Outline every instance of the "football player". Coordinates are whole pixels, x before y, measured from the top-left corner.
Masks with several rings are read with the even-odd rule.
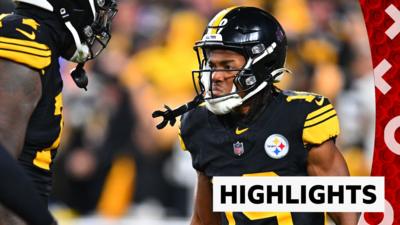
[[[200,69],[192,72],[198,97],[190,103],[176,110],[158,111],[153,116],[164,116],[164,121],[158,128],[164,127],[169,120],[173,125],[175,116],[188,110],[182,117],[180,131],[180,138],[183,149],[187,149],[191,154],[193,167],[199,172],[192,225],[218,224],[227,225],[241,224],[274,225],[324,225],[325,213],[272,213],[233,212],[218,213],[212,212],[212,187],[210,179],[214,176],[349,176],[347,166],[335,143],[335,139],[339,133],[339,125],[336,113],[331,103],[325,97],[315,94],[291,91],[280,91],[274,84],[286,70],[284,66],[287,46],[285,33],[278,21],[272,16],[261,9],[250,7],[233,7],[221,11],[209,22],[201,41],[197,42],[194,48],[198,56]],[[356,225],[358,218],[357,213],[329,213],[335,224],[348,225]],[[204,104],[195,107],[200,101],[204,99]]]
[[[79,87],[86,88],[88,81],[83,69],[84,62],[94,58],[105,48],[111,37],[110,32],[111,22],[117,11],[115,0],[15,0],[17,9],[11,14],[0,14],[0,180],[0,203],[24,220],[27,224],[42,225],[48,225],[55,222],[47,208],[47,201],[51,189],[52,163],[57,151],[63,126],[62,111],[62,83],[58,60],[60,56],[78,64],[77,69],[71,74],[75,82]],[[12,225],[24,223],[1,208],[0,213],[0,224]]]

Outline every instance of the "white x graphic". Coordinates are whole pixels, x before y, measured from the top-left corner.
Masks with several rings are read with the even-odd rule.
[[[400,11],[392,4],[386,8],[385,12],[394,20],[394,24],[385,31],[386,35],[393,39],[400,33]]]
[[[391,86],[383,79],[383,75],[393,66],[385,59],[384,59],[374,68],[374,72],[375,86],[385,95],[391,88]]]

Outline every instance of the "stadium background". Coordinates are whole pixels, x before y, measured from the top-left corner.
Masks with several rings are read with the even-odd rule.
[[[281,88],[315,92],[325,95],[333,102],[338,112],[341,125],[341,134],[337,142],[345,157],[353,175],[369,175],[373,148],[375,116],[374,90],[370,52],[365,26],[358,1],[336,0],[249,0],[245,1],[211,0],[119,0],[119,12],[113,24],[113,38],[108,47],[96,61],[87,65],[89,84],[87,92],[77,88],[69,76],[73,65],[61,60],[64,83],[64,110],[65,125],[62,142],[55,165],[54,193],[51,198],[51,209],[62,224],[144,224],[149,225],[186,224],[190,215],[196,175],[191,166],[189,154],[180,150],[176,134],[178,125],[159,131],[154,128],[157,122],[151,118],[151,113],[165,104],[175,107],[191,99],[194,95],[191,78],[191,70],[197,68],[197,62],[192,46],[200,38],[206,22],[220,9],[234,5],[252,5],[262,7],[275,15],[286,30],[289,42],[287,66],[294,74],[285,76],[284,80],[279,84]],[[10,0],[1,0],[0,12],[9,12],[14,7]]]

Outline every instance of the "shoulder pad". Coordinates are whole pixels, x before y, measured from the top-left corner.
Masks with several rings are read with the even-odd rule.
[[[199,127],[203,126],[207,119],[208,114],[207,109],[203,106],[205,105],[199,105],[199,106],[192,110],[188,112],[187,112],[181,116],[181,121],[179,131],[179,136],[181,143],[182,148],[185,150],[190,149],[190,140],[198,129]]]
[[[25,18],[21,16],[12,14],[13,15],[1,14],[0,17],[0,58],[12,61],[29,67],[33,69],[40,70],[45,68],[51,64],[51,57],[52,53],[50,48],[45,44],[43,42],[39,36],[40,34],[40,24],[34,20],[29,18]]]
[[[303,131],[303,140],[305,144],[320,144],[339,135],[340,131],[339,122],[336,112],[333,106],[328,99],[322,96],[315,96],[315,98],[307,104],[303,105],[307,110],[307,114],[304,122]]]
[[[181,120],[181,124],[180,131],[181,129],[181,134],[186,134],[184,133],[190,132],[197,127],[198,127],[204,122],[208,115],[207,110],[203,105],[199,105],[199,106],[192,110],[182,115]]]
[[[181,116],[181,122],[180,131],[179,135],[181,147],[184,150],[188,150],[192,157],[192,166],[198,171],[203,171],[201,164],[200,149],[196,140],[199,136],[202,127],[207,123],[208,117],[208,111],[205,107],[201,105]]]

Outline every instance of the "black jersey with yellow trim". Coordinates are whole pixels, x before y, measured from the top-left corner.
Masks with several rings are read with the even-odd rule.
[[[205,107],[199,107],[183,115],[181,123],[180,133],[181,145],[191,153],[193,167],[197,170],[203,172],[207,177],[221,176],[307,176],[307,159],[309,148],[335,138],[339,133],[339,125],[335,110],[327,98],[314,94],[305,92],[283,91],[275,94],[267,107],[265,107],[258,118],[248,124],[242,124],[238,126],[234,123],[226,122],[231,119],[231,115],[217,116],[208,111]],[[233,224],[264,225],[305,225],[311,224],[320,225],[324,224],[324,213],[248,213],[225,213],[222,219],[222,224],[227,225]]]
[[[62,127],[63,127],[62,110],[62,94],[61,94],[63,83],[59,69],[58,54],[56,37],[58,25],[49,18],[46,23],[41,19],[37,18],[38,14],[42,16],[48,13],[38,9],[33,9],[30,11],[18,10],[12,14],[0,14],[0,59],[11,61],[31,68],[41,78],[42,90],[42,96],[33,112],[28,125],[26,133],[25,141],[22,152],[19,158],[21,164],[34,181],[40,193],[43,197],[47,197],[50,193],[51,179],[51,171],[52,163],[59,145]]]
[[[25,65],[33,69],[41,70],[49,66],[51,62],[51,50],[48,45],[45,44],[47,40],[43,40],[44,35],[42,35],[40,24],[35,20],[31,18],[25,18],[18,15],[11,14],[0,14],[0,57],[6,59]]]

